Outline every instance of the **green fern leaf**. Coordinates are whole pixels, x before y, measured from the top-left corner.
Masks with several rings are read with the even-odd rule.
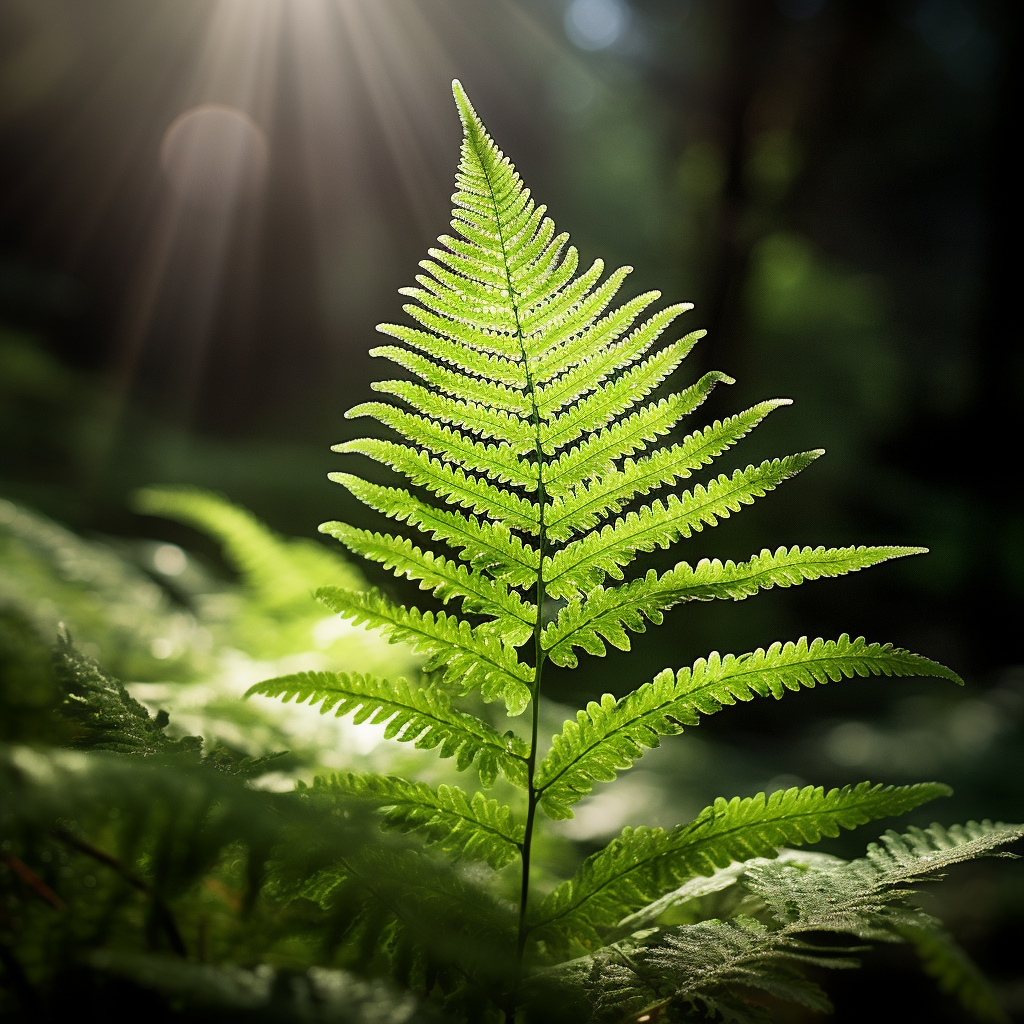
[[[645,577],[615,588],[598,587],[588,593],[585,601],[575,597],[544,630],[540,644],[555,664],[576,667],[577,661],[573,646],[602,657],[605,653],[604,640],[622,650],[631,649],[625,629],[644,633],[646,620],[659,625],[663,620],[662,612],[682,601],[724,599],[741,600],[765,588],[794,586],[806,580],[842,575],[894,558],[923,552],[927,549],[890,547],[826,549],[795,546],[791,549],[780,548],[773,554],[767,550],[743,563],[702,560],[695,570],[684,562],[660,577],[651,569]]]
[[[651,957],[638,957],[640,970],[655,970],[678,985],[673,997],[686,999],[705,992],[716,997],[739,984],[771,990],[764,982],[770,980],[781,962],[816,963],[825,966],[847,966],[849,961],[836,963],[827,947],[810,946],[796,937],[809,932],[845,932],[861,938],[895,940],[928,936],[927,946],[950,969],[951,946],[933,920],[905,901],[907,883],[915,883],[954,864],[992,853],[995,849],[1024,835],[1019,826],[972,822],[948,829],[935,824],[926,830],[913,829],[903,836],[890,831],[883,838],[884,850],[871,843],[866,857],[847,863],[806,868],[776,863],[753,865],[745,875],[744,886],[765,903],[779,927],[772,929],[741,919],[672,930]],[[964,995],[985,1020],[1007,1019],[983,981],[965,976],[962,954],[955,970],[958,983],[968,985]],[[708,927],[726,942],[709,959]]]
[[[430,654],[427,670],[445,668],[444,681],[462,694],[477,686],[486,701],[503,699],[511,716],[521,713],[530,701],[533,669],[517,660],[514,648],[505,644],[488,629],[477,628],[442,611],[436,614],[394,604],[375,589],[360,593],[329,587],[318,590],[315,596],[333,610],[354,622],[381,629],[393,642],[406,641],[417,651]]]
[[[608,694],[566,722],[561,733],[554,737],[550,752],[538,767],[535,784],[541,795],[540,807],[552,818],[571,817],[570,806],[591,791],[595,781],[613,781],[617,772],[631,766],[648,748],[659,745],[659,736],[678,734],[684,725],[697,725],[700,714],[713,714],[726,705],[770,695],[779,699],[787,692],[856,676],[932,676],[960,682],[958,675],[941,665],[891,645],[870,644],[843,634],[835,641],[801,639],[739,656],[713,654],[676,673],[666,669],[657,678],[618,700]]]
[[[432,590],[434,595],[446,602],[454,597],[463,598],[463,610],[493,615],[495,620],[488,625],[510,646],[521,646],[533,633],[536,612],[535,606],[527,602],[501,582],[430,552],[424,552],[407,539],[374,533],[338,523],[332,525],[331,534],[355,553],[383,564],[397,574],[421,581],[422,589]]]
[[[723,474],[706,486],[698,485],[680,497],[671,494],[664,504],[659,500],[569,544],[545,560],[543,572],[548,594],[554,597],[570,597],[580,590],[586,591],[602,582],[606,574],[618,579],[624,578],[621,567],[633,561],[638,553],[666,547],[681,537],[689,537],[748,505],[806,467],[820,455],[822,451],[811,451],[736,471],[731,478]]]
[[[694,332],[683,339],[667,346],[561,414],[546,423],[542,423],[539,432],[541,449],[548,455],[575,441],[585,433],[602,427],[642,401],[674,371],[705,332]],[[694,406],[698,405],[718,381],[733,383],[733,378],[713,370],[683,394],[702,395]]]
[[[493,409],[478,403],[451,399],[407,381],[393,380],[373,383],[371,387],[375,390],[398,397],[421,413],[428,414],[441,422],[453,424],[486,438],[496,438],[508,444],[513,451],[520,455],[534,451],[536,438],[533,426],[526,420],[502,410]]]
[[[806,580],[835,577],[875,565],[890,559],[925,553],[928,549],[919,547],[869,546],[834,548],[794,546],[788,549],[781,547],[774,552],[765,549],[745,562],[737,564],[728,559],[723,565],[718,559],[701,561],[695,569],[682,562],[664,576],[667,586],[678,588],[683,600],[745,599],[761,590],[798,585]]]
[[[611,470],[616,460],[633,454],[670,430],[683,416],[687,415],[703,402],[712,389],[724,376],[713,371],[691,388],[649,405],[628,417],[596,431],[583,443],[562,454],[545,467],[545,490],[554,497],[568,493],[575,485]],[[773,405],[788,404],[788,400],[777,400]]]
[[[679,601],[745,598],[761,590],[851,572],[917,548],[780,548],[739,563],[706,560],[626,582],[624,569],[639,556],[716,525],[802,470],[822,453],[816,450],[761,462],[636,507],[653,490],[675,486],[721,456],[786,400],[772,400],[694,430],[674,445],[663,440],[727,375],[713,371],[677,394],[650,398],[704,335],[699,330],[676,340],[664,335],[689,304],[656,309],[657,291],[618,301],[629,266],[608,272],[600,259],[585,267],[491,139],[457,82],[453,84],[464,132],[450,235],[442,235],[406,294],[412,326],[380,325],[393,342],[372,351],[419,379],[374,385],[385,400],[358,405],[349,416],[371,416],[399,438],[348,440],[334,450],[373,458],[435,496],[435,501],[343,473],[331,475],[363,503],[457,553],[462,562],[408,539],[330,523],[321,527],[357,553],[415,581],[445,603],[458,597],[463,612],[488,618],[480,625],[393,604],[380,595],[327,590],[320,594],[336,610],[425,650],[453,693],[478,687],[486,700],[503,698],[512,714],[537,701],[544,664],[576,666],[579,650],[602,656],[608,644],[628,650],[630,632],[642,632]],[[666,672],[620,701],[607,696],[569,722],[537,765],[536,726],[519,781],[529,793],[528,831],[523,834],[523,920],[527,920],[528,856],[537,805],[552,817],[571,817],[571,805],[668,735],[727,704],[861,674],[956,676],[922,657],[843,636],[837,641],[776,645],[739,657],[714,655],[679,673]],[[852,790],[807,790],[715,805],[701,819],[672,831],[630,830],[549,896],[531,926],[550,954],[591,947],[609,924],[694,875],[749,856],[773,856],[781,842],[802,843],[908,807],[945,791],[938,785],[885,790],[865,784]],[[423,826],[432,839],[485,812],[469,797],[393,780],[345,784],[391,794],[395,825]],[[824,1005],[799,977],[774,976],[777,993],[803,991],[808,1005]],[[542,609],[566,600],[552,622],[541,622]],[[529,665],[515,654],[532,637]]]
[[[808,844],[876,819],[904,813],[927,801],[950,793],[948,787],[932,783],[901,787],[885,787],[864,783],[827,792],[812,786],[744,799],[720,799],[692,822],[670,830],[629,827],[606,848],[591,856],[571,879],[561,884],[544,901],[531,928],[535,938],[543,941],[550,954],[600,944],[600,930],[614,925],[625,913],[646,905],[695,874],[709,875],[732,862],[758,857],[773,857],[779,847]]]
[[[351,714],[355,723],[385,724],[384,738],[413,743],[419,748],[436,749],[442,758],[455,758],[455,769],[462,771],[475,764],[484,786],[492,785],[499,772],[515,786],[526,786],[527,746],[510,732],[503,735],[476,717],[453,708],[447,695],[435,688],[412,686],[403,679],[389,681],[356,674],[325,672],[310,672],[279,677],[258,683],[247,691],[246,696],[259,695],[319,705],[321,714],[332,712],[339,717]]]
[[[440,510],[412,496],[408,491],[372,484],[350,474],[332,473],[330,479],[343,485],[360,500],[391,518],[405,521],[436,539],[443,540],[458,550],[465,560],[511,586],[525,587],[535,583],[539,564],[539,552],[513,535],[502,523],[484,523],[453,511]],[[332,535],[341,524],[330,522],[320,526],[320,531]]]
[[[388,828],[403,832],[415,830],[425,834],[429,842],[452,855],[486,862],[495,868],[501,868],[518,856],[525,832],[524,826],[514,823],[512,809],[478,792],[470,796],[457,787],[443,785],[435,789],[424,783],[410,781],[393,776],[345,773],[327,777],[317,777],[308,792],[312,799],[340,797],[345,804],[354,800],[385,809],[383,824]]]
[[[198,735],[173,739],[165,733],[170,719],[165,711],[152,716],[147,709],[130,695],[121,682],[104,671],[96,662],[80,653],[75,647],[66,629],[61,625],[58,630],[54,661],[54,676],[64,696],[56,711],[72,724],[71,745],[83,749],[146,756],[160,754],[187,753],[199,756],[204,742]]]
[[[985,980],[936,922],[906,900],[911,891],[905,888],[960,861],[993,853],[996,848],[1024,836],[1022,827],[970,822],[965,827],[913,829],[906,835],[886,833],[884,850],[872,844],[866,857],[848,863],[837,858],[758,860],[739,866],[739,885],[765,907],[767,921],[742,916],[635,933],[640,941],[625,940],[547,972],[573,988],[597,1009],[655,1018],[670,1005],[699,1005],[728,1019],[749,1020],[745,993],[758,991],[823,1012],[828,1007],[823,993],[800,973],[805,967],[841,968],[858,966],[841,947],[816,945],[800,937],[808,933],[835,932],[881,941],[908,941],[918,946],[928,969],[980,1020],[1003,1021],[1008,1019]]]

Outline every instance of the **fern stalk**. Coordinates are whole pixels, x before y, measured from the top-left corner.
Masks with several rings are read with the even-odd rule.
[[[529,396],[535,441],[537,503],[539,508],[538,541],[539,567],[535,595],[535,620],[532,641],[534,656],[534,675],[531,706],[531,737],[527,765],[527,813],[524,838],[521,850],[521,881],[513,985],[505,1013],[508,1024],[514,1022],[519,996],[528,930],[527,919],[529,897],[532,842],[540,793],[534,785],[539,737],[539,699],[546,654],[542,646],[543,624],[543,609],[546,596],[543,569],[547,538],[545,517],[546,497],[544,477],[544,454],[541,438],[542,425],[529,357],[523,332],[517,292],[508,270],[509,262],[499,206],[486,160],[486,146],[481,146],[476,128],[476,119],[462,90],[458,87],[456,95],[467,138],[474,146],[488,184],[495,222],[498,226],[506,283],[515,320],[521,362],[526,380],[526,392]]]

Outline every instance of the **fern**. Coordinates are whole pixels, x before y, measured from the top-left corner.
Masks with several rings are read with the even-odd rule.
[[[422,830],[428,840],[454,856],[487,861],[492,867],[500,868],[517,857],[522,846],[524,827],[514,823],[512,810],[478,792],[469,797],[460,788],[441,785],[436,789],[425,784],[390,776],[346,774],[317,778],[309,794],[316,799],[338,795],[347,803],[358,801],[387,809],[381,823],[386,827],[401,831]]]
[[[731,862],[773,855],[779,847],[811,843],[876,819],[903,813],[950,791],[934,783],[900,788],[863,784],[829,792],[811,786],[744,799],[719,800],[690,823],[669,831],[660,829],[626,828],[621,837],[588,859],[573,877],[553,891],[540,907],[531,929],[550,948],[561,949],[598,944],[601,926],[613,926],[623,915],[651,902],[692,875],[709,874]]]
[[[750,992],[762,993],[820,1010],[831,1009],[825,994],[794,969],[806,963],[831,968],[854,966],[842,948],[816,946],[797,936],[825,932],[845,933],[859,939],[910,940],[923,950],[929,970],[957,990],[963,1001],[982,1020],[1007,1020],[986,983],[934,920],[907,900],[911,886],[962,861],[987,854],[1024,836],[1022,827],[973,822],[947,830],[938,824],[901,835],[890,830],[858,860],[817,863],[752,861],[736,882],[753,897],[757,914],[635,933],[638,941],[623,943],[566,965],[559,971],[565,983],[599,982],[589,995],[596,1002],[599,1016],[652,1015],[667,1007],[700,1003],[708,1010],[729,1013],[751,1005]],[[612,970],[595,972],[595,962],[608,964]]]
[[[675,674],[668,670],[618,701],[606,694],[600,704],[593,702],[553,738],[550,752],[538,767],[535,783],[543,810],[552,817],[571,817],[570,805],[591,791],[594,781],[613,781],[617,771],[631,766],[647,747],[657,746],[660,736],[679,734],[684,725],[697,725],[701,714],[713,714],[725,706],[767,695],[780,698],[788,691],[855,676],[882,675],[930,675],[959,681],[959,677],[943,666],[889,645],[868,644],[861,638],[853,641],[845,634],[836,641],[816,640],[809,645],[805,637],[796,643],[778,644],[739,657],[714,654]]]
[[[674,829],[629,828],[539,901],[531,887],[540,809],[551,818],[570,817],[574,803],[633,764],[651,746],[731,704],[855,677],[925,675],[961,682],[955,672],[916,654],[862,639],[780,641],[740,657],[715,653],[686,669],[665,671],[625,696],[590,703],[543,748],[538,711],[546,663],[575,669],[582,655],[602,656],[688,601],[743,600],[763,590],[842,575],[925,550],[911,547],[780,547],[739,562],[714,559],[628,575],[639,555],[672,546],[739,513],[814,463],[821,450],[786,455],[695,480],[788,399],[772,399],[669,440],[727,374],[713,370],[680,391],[661,390],[705,332],[671,335],[689,303],[657,308],[658,291],[618,301],[629,267],[606,273],[601,259],[586,267],[493,142],[457,81],[453,88],[464,132],[450,234],[430,250],[403,309],[413,323],[380,325],[389,342],[370,351],[402,372],[373,386],[381,400],[361,403],[346,415],[382,423],[391,436],[347,440],[334,451],[381,464],[397,474],[398,486],[362,479],[356,465],[330,476],[358,500],[411,532],[378,532],[331,521],[320,528],[355,553],[416,584],[446,606],[442,612],[407,606],[377,590],[325,586],[316,595],[338,614],[412,645],[427,658],[423,680],[412,683],[338,673],[303,673],[260,683],[250,693],[307,701],[329,712],[385,724],[385,736],[436,750],[462,770],[475,767],[485,788],[503,775],[511,804],[449,786],[368,774],[334,774],[301,791],[315,806],[367,805],[413,845],[294,872],[298,893],[336,910],[355,945],[383,945],[399,975],[448,1000],[476,997],[472,1016],[518,1020],[528,978],[587,976],[594,990],[626,1007],[701,999],[710,1010],[725,1007],[721,979],[732,979],[822,1010],[828,999],[798,968],[825,955],[807,951],[794,936],[806,927],[838,930],[894,937],[886,916],[910,876],[898,844],[841,868],[829,857],[765,867],[780,851],[908,810],[948,791],[935,782],[897,788],[862,783],[828,791],[814,787],[720,801]],[[472,872],[516,866],[515,923],[495,924],[482,939],[512,971],[474,990],[467,973],[438,973],[417,921],[436,912],[456,934],[472,938],[474,896],[458,887],[480,874],[437,874],[443,858],[481,861]],[[762,902],[764,914],[658,932],[651,942],[620,937],[625,921],[653,921],[700,877],[722,872]],[[826,915],[819,885],[792,918],[774,894],[800,870],[806,879],[832,878],[852,907],[847,918]],[[464,698],[502,703],[511,717],[530,711],[527,726],[504,734],[457,703]],[[961,842],[961,833],[928,833],[927,842],[974,856],[1010,834],[999,830]],[[908,846],[915,870],[929,870],[933,862]],[[936,946],[924,961],[942,975]],[[769,973],[757,966],[769,953],[776,958]],[[487,884],[505,893],[505,874]]]
[[[404,742],[414,741],[417,747],[437,750],[442,758],[454,757],[457,769],[464,770],[474,763],[484,786],[491,785],[499,772],[514,784],[525,785],[528,747],[514,735],[502,735],[477,717],[452,708],[448,695],[436,688],[410,686],[405,680],[387,681],[364,676],[321,672],[281,677],[256,684],[247,691],[247,696],[258,694],[320,705],[321,713],[333,712],[339,716],[352,713],[355,722],[385,723],[384,737]]]
[[[56,680],[64,695],[57,711],[72,724],[72,742],[84,749],[115,752],[146,756],[161,753],[198,753],[202,746],[202,739],[193,735],[174,740],[165,732],[170,718],[163,711],[155,717],[128,693],[122,683],[108,675],[95,662],[81,654],[75,647],[67,630],[60,629],[54,658]]]

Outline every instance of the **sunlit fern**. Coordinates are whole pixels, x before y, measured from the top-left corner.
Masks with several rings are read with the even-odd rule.
[[[494,144],[457,81],[453,87],[464,130],[452,227],[424,261],[404,310],[415,324],[379,326],[393,341],[371,351],[404,372],[373,386],[383,399],[358,405],[346,415],[385,424],[397,439],[363,438],[337,445],[335,451],[373,459],[406,479],[397,486],[371,482],[354,470],[331,475],[357,499],[411,531],[408,536],[330,522],[320,527],[355,553],[419,584],[449,607],[435,613],[399,603],[382,592],[323,587],[319,599],[340,614],[412,645],[426,656],[426,679],[419,684],[332,673],[300,674],[261,683],[250,692],[319,703],[324,710],[386,724],[386,735],[455,756],[457,768],[476,766],[486,787],[500,774],[522,793],[516,806],[504,807],[477,794],[386,776],[339,776],[310,790],[310,799],[357,798],[383,808],[385,826],[422,834],[426,846],[497,867],[513,860],[521,872],[517,926],[508,932],[508,959],[516,963],[504,986],[491,987],[492,1012],[513,1020],[521,1009],[524,972],[601,949],[621,921],[698,875],[914,808],[946,790],[940,786],[808,788],[743,800],[722,800],[677,829],[628,829],[541,902],[530,896],[531,847],[540,810],[552,818],[571,817],[574,803],[633,764],[650,746],[730,704],[859,675],[927,675],[960,681],[953,671],[915,654],[862,639],[800,640],[737,656],[712,654],[689,669],[666,671],[619,700],[607,695],[578,713],[546,748],[539,740],[537,711],[545,662],[575,668],[581,655],[630,648],[630,635],[661,623],[667,609],[690,601],[739,600],[769,588],[844,574],[924,550],[908,547],[778,548],[739,562],[704,561],[628,576],[640,554],[669,546],[736,514],[808,466],[823,453],[812,450],[691,480],[788,400],[772,399],[671,441],[671,433],[729,376],[715,370],[671,395],[655,394],[705,333],[669,334],[689,304],[655,308],[661,293],[651,291],[614,305],[630,267],[607,273],[600,259],[586,269]],[[515,715],[532,710],[531,741],[501,733],[456,705],[471,690]],[[403,932],[403,908],[389,902],[374,918],[387,945]],[[359,873],[340,863],[310,886],[360,886]],[[689,999],[702,995],[698,976],[685,992],[677,975],[686,970],[684,958],[664,968],[666,982]],[[796,997],[811,990],[795,975],[776,994]],[[614,962],[602,953],[589,965]]]

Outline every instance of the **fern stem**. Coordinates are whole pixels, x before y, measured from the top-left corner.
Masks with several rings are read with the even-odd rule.
[[[527,770],[528,811],[521,854],[522,876],[513,984],[505,1011],[506,1024],[514,1024],[521,986],[525,946],[528,933],[527,922],[530,876],[530,861],[536,810],[540,795],[534,784],[537,759],[539,720],[539,701],[545,654],[542,646],[543,612],[545,593],[543,573],[546,544],[544,461],[540,416],[536,398],[536,391],[522,327],[517,293],[509,269],[509,261],[500,211],[486,160],[481,158],[481,165],[488,187],[497,225],[510,303],[515,319],[517,338],[531,406],[535,439],[538,517],[538,560],[535,619],[533,636],[534,656],[534,676],[532,688],[532,728]]]

